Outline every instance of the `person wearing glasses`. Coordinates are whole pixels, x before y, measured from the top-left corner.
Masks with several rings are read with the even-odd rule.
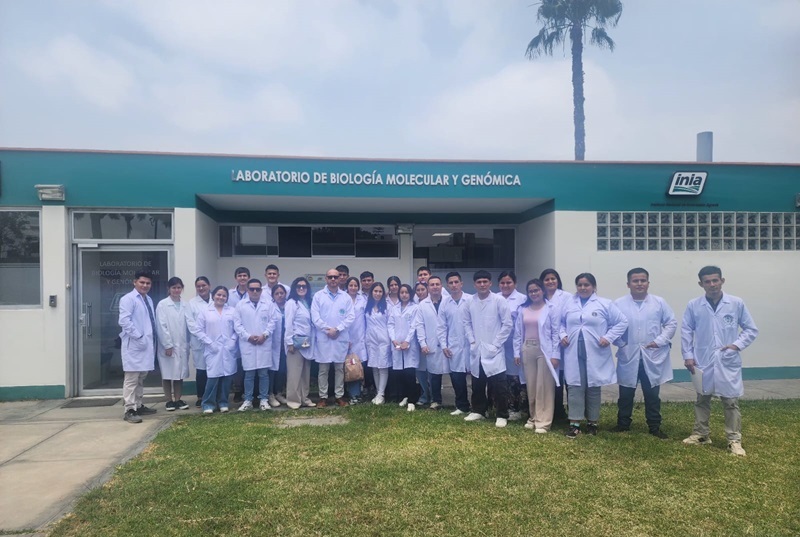
[[[315,336],[314,359],[319,364],[318,383],[320,400],[317,405],[319,409],[327,406],[328,392],[328,379],[331,366],[334,370],[335,379],[334,392],[336,404],[343,406],[347,405],[343,398],[344,394],[344,364],[350,342],[348,329],[354,320],[355,314],[352,300],[346,292],[341,291],[338,284],[339,271],[333,268],[326,271],[326,288],[316,293],[313,298],[311,308],[311,320],[315,327]]]
[[[315,406],[309,397],[310,374],[313,357],[313,329],[311,321],[311,296],[310,285],[307,279],[303,277],[298,277],[292,282],[289,295],[285,308],[285,325],[284,342],[286,350],[287,372],[286,390],[287,406],[292,409],[297,409],[303,406]]]
[[[254,278],[249,280],[247,284],[248,299],[240,301],[235,308],[234,319],[234,329],[239,338],[239,345],[244,373],[244,400],[238,411],[246,411],[253,408],[253,397],[255,378],[258,374],[260,407],[262,411],[271,409],[268,401],[270,380],[269,375],[269,369],[273,366],[272,343],[269,339],[272,335],[276,325],[276,307],[273,302],[262,300],[262,285],[260,280]]]

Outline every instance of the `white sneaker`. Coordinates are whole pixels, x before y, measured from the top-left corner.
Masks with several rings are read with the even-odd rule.
[[[223,413],[227,413],[229,411],[229,407],[225,406],[221,406],[223,407],[220,407],[220,412]]]
[[[746,451],[742,447],[740,442],[736,441],[733,441],[728,444],[728,450],[732,455],[741,456],[746,456]]]
[[[382,405],[385,401],[384,396],[380,395],[377,395],[372,401],[373,404],[378,405]]]
[[[203,412],[203,414],[213,414],[214,410],[212,409],[204,409]]]
[[[279,407],[281,403],[278,401],[274,394],[270,394],[269,397],[268,402],[269,406],[274,407]]]
[[[517,411],[510,411],[509,414],[508,420],[511,421],[518,421],[523,419],[523,415],[521,412]]]
[[[288,402],[288,401],[285,396],[284,396],[281,394],[276,394],[275,397],[279,403],[286,405]]]
[[[499,428],[503,428],[507,426],[507,424],[508,420],[506,418],[502,418],[498,417],[496,420],[495,426]]]
[[[252,409],[253,407],[252,401],[248,400],[245,400],[239,408],[238,410],[239,412],[243,412]]]
[[[459,409],[457,409],[450,413],[451,416],[459,416],[465,414],[465,412]]]
[[[706,445],[713,443],[709,437],[704,437],[700,435],[693,433],[688,437],[683,440],[683,444],[692,445]]]
[[[535,428],[535,424],[533,420],[532,419],[528,419],[524,425],[524,428],[529,429],[533,429]]]
[[[435,410],[441,408],[441,404],[434,402],[432,402],[429,407],[431,410]]]
[[[265,400],[261,400],[260,402],[259,409],[263,411],[272,410],[272,409],[269,404],[269,402]]]
[[[400,407],[404,407],[407,406],[408,402],[408,398],[404,398],[400,401],[399,405]]]
[[[303,406],[308,407],[315,407],[316,405],[312,400],[307,398],[303,402]]]
[[[287,404],[288,408],[293,409],[298,409],[302,406],[301,405],[300,403],[292,402],[288,402],[287,400]]]
[[[473,412],[471,412],[463,419],[466,421],[475,421],[484,420],[485,416],[481,414]]]
[[[414,404],[412,403],[411,403],[407,405],[407,411],[409,412],[411,412],[415,411],[416,408]]]
[[[543,428],[536,428],[534,431],[534,433],[539,434],[544,434],[548,433],[548,430]]]

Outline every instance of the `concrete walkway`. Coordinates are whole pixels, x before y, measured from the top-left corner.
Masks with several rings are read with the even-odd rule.
[[[0,403],[0,528],[0,535],[45,535],[47,526],[70,511],[79,497],[108,480],[118,466],[141,452],[159,431],[167,427],[176,416],[200,413],[194,406],[195,398],[186,398],[192,407],[185,411],[166,412],[161,397],[155,397],[144,403],[159,410],[155,415],[145,417],[142,424],[130,424],[122,420],[123,408],[121,399],[114,406],[75,408],[62,408],[66,400],[31,401]],[[800,380],[745,381],[745,399],[800,399]],[[663,386],[661,393],[663,401],[693,401],[695,397],[691,383],[676,383]],[[603,402],[615,402],[617,397],[616,385],[603,388]],[[452,389],[446,376],[443,391],[445,405],[453,405]]]

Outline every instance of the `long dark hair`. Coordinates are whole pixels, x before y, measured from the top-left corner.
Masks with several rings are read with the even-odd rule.
[[[368,315],[372,315],[374,309],[377,305],[378,313],[385,314],[387,310],[386,292],[385,288],[381,282],[375,282],[370,290],[370,291],[365,309],[365,313]],[[373,292],[376,287],[381,287],[379,288],[384,292],[380,300],[376,302],[373,296]]]
[[[525,302],[519,307],[525,307],[529,306],[532,302],[528,293],[528,289],[531,285],[535,285],[541,289],[543,296],[544,301],[546,294],[545,288],[543,282],[539,279],[532,279],[527,282],[525,288],[525,292],[526,298]]]
[[[311,288],[308,280],[304,277],[298,277],[294,279],[291,285],[289,294],[288,299],[293,299],[298,302],[305,302],[308,307],[310,308],[312,300],[311,296],[312,294]],[[297,285],[300,283],[305,283],[307,291],[305,298],[301,297],[297,294]]]
[[[555,269],[549,268],[542,271],[542,272],[538,279],[542,281],[546,278],[545,277],[551,274],[554,275],[557,280],[558,284],[557,285],[557,289],[562,290],[563,288],[562,281],[558,272]]]

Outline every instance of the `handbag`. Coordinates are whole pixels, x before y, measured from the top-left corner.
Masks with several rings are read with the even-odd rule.
[[[310,336],[293,336],[292,340],[294,348],[300,348],[305,349],[310,347]]]
[[[348,353],[344,363],[344,381],[349,382],[358,381],[364,379],[364,370],[360,359],[356,353]]]

